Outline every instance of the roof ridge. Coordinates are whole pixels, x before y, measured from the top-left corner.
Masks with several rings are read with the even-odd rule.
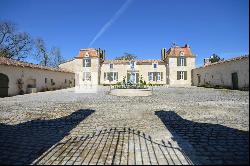
[[[27,62],[23,61],[19,61],[17,60],[4,57],[0,57],[0,65],[18,66],[21,67],[27,67],[39,69],[46,70],[61,72],[66,72],[71,73],[73,72],[60,68],[56,68],[45,66],[44,66],[37,64]]]

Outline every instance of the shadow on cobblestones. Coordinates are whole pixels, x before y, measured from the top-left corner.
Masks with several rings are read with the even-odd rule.
[[[32,164],[39,165],[99,165],[153,165],[183,165],[192,164],[192,163],[185,154],[181,151],[179,147],[175,147],[169,142],[164,142],[158,143],[152,140],[151,136],[145,134],[145,133],[129,128],[111,128],[91,133],[87,135],[79,137],[72,137],[69,139],[59,143],[46,152],[46,153]]]
[[[17,165],[30,164],[41,155],[55,144],[62,140],[66,136],[67,136],[72,129],[78,124],[93,113],[94,113],[94,110],[88,110],[90,109],[85,110],[81,109],[73,113],[68,116],[56,119],[48,120],[43,120],[39,119],[26,122],[15,125],[7,125],[0,122],[0,164],[6,164]]]
[[[173,139],[177,141],[178,144],[185,152],[194,163],[205,164],[249,164],[249,131],[243,131],[216,124],[203,123],[199,123],[191,121],[184,119],[174,112],[172,111],[156,111],[155,114],[160,118],[167,128],[173,135]]]

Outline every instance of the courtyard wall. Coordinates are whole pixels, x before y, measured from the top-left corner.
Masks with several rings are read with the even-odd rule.
[[[209,65],[198,68],[192,70],[192,85],[197,86],[218,86],[222,87],[233,88],[233,80],[232,75],[233,73],[237,73],[238,81],[238,89],[248,89],[249,87],[249,56],[243,56],[239,57],[220,62],[216,63],[213,63]]]
[[[8,77],[8,96],[18,95],[20,91],[17,83],[19,78],[20,79],[21,79],[23,83],[22,85],[24,93],[31,93],[27,91],[31,88],[35,88],[37,92],[40,91],[52,90],[65,88],[74,86],[74,73],[70,72],[60,69],[56,69],[52,68],[42,67],[38,65],[31,65],[27,63],[17,62],[11,60],[7,60],[12,63],[3,63],[3,61],[0,61],[0,74]],[[6,87],[1,87],[2,89]],[[0,60],[3,59],[2,57]],[[1,81],[0,82],[2,85]]]

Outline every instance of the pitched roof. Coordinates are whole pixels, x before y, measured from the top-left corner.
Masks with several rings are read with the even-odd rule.
[[[114,64],[124,64],[128,63],[132,61],[134,61],[138,64],[149,63],[163,63],[165,62],[161,60],[157,60],[149,59],[147,60],[106,60],[102,63],[105,64],[111,64],[109,63]]]
[[[3,57],[0,57],[0,65],[5,65],[10,66],[21,67],[26,68],[24,67],[36,69],[46,70],[58,72],[71,73],[73,73],[64,69],[56,68],[48,67],[40,65],[29,63],[21,61],[19,61]]]
[[[226,60],[217,62],[208,64],[201,67],[198,68],[202,68],[212,66],[221,64],[230,62],[235,61],[247,59],[249,59],[249,55],[244,55],[236,57]]]
[[[87,48],[85,49],[80,49],[79,54],[74,58],[83,58],[87,55],[90,57],[99,57],[99,55],[96,49],[94,48]]]
[[[190,46],[186,44],[184,47],[176,46],[170,48],[166,53],[166,54],[168,57],[173,56],[173,57],[180,56],[181,52],[182,52],[184,56],[189,57],[195,57],[195,56],[191,51]]]

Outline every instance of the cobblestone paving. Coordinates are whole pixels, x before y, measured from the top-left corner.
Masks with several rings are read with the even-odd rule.
[[[100,87],[99,94],[77,94],[71,89],[18,96],[0,99],[0,164],[7,164],[101,164],[223,164],[249,164],[249,92],[200,88],[166,88],[162,87],[154,88],[153,96],[145,97],[120,97],[108,95],[108,87]]]

